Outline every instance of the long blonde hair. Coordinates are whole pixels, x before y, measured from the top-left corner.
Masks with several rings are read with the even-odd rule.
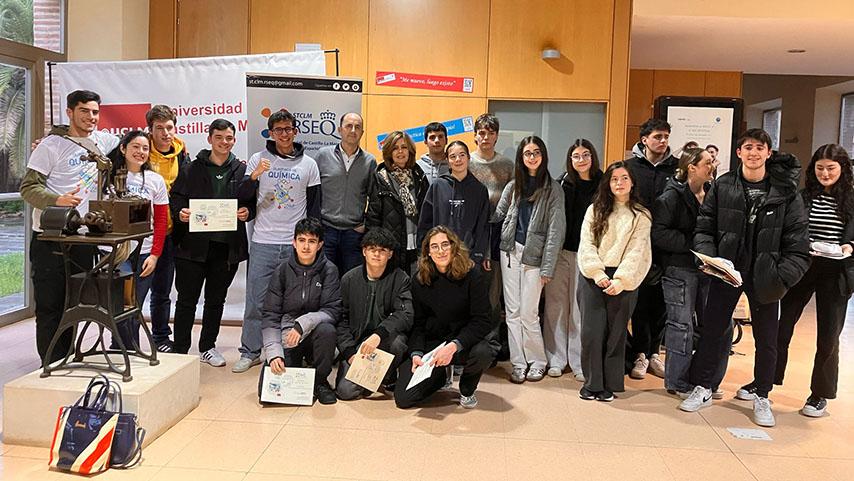
[[[437,271],[436,267],[433,261],[429,256],[430,248],[430,241],[433,236],[442,233],[446,235],[451,245],[451,259],[446,276],[453,280],[458,280],[466,276],[475,264],[470,258],[467,247],[453,231],[453,230],[443,225],[438,225],[429,230],[422,241],[421,252],[418,259],[417,266],[417,278],[420,283],[425,286],[430,286],[432,277]]]

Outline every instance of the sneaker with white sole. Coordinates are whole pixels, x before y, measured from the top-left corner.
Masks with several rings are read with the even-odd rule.
[[[711,406],[712,402],[712,392],[711,390],[700,385],[696,385],[688,397],[680,403],[679,408],[684,411],[689,412],[695,412],[704,407]]]
[[[649,365],[649,360],[647,360],[645,354],[640,353],[634,362],[634,366],[631,371],[630,377],[636,379],[644,379],[648,369]]]
[[[530,368],[527,373],[526,378],[528,381],[535,382],[542,380],[545,374],[545,370],[540,368]]]
[[[475,393],[470,396],[460,395],[460,405],[464,408],[468,409],[472,409],[476,407],[478,403],[478,400]]]
[[[558,367],[550,367],[547,372],[548,376],[553,377],[561,377],[563,373],[562,369]]]
[[[226,365],[226,362],[222,355],[214,348],[209,349],[209,350],[199,353],[200,361],[203,363],[207,363],[215,367],[222,367]]]
[[[580,373],[574,373],[574,375],[573,376],[576,381],[584,383],[586,380],[583,374],[583,373],[578,372]]]
[[[754,421],[757,425],[765,427],[771,427],[775,426],[775,419],[771,408],[771,404],[768,398],[757,395],[755,396],[753,410],[754,408]]]
[[[156,348],[158,352],[167,353],[173,353],[174,351],[171,343],[165,343],[161,344],[157,344]]]
[[[527,370],[524,368],[514,368],[510,376],[510,381],[514,383],[519,384],[525,382],[526,378],[526,374]]]
[[[712,399],[717,400],[723,399],[724,395],[724,393],[721,389],[717,389],[712,392]]]
[[[597,397],[596,396],[597,393],[595,393],[589,390],[585,387],[582,387],[579,392],[579,397],[583,400],[593,400]]]
[[[749,401],[755,400],[757,388],[752,382],[738,389],[735,397],[740,400]]]
[[[649,359],[649,364],[648,371],[654,375],[660,378],[665,378],[665,365],[664,363],[658,354],[652,354]]]
[[[596,400],[602,402],[611,402],[615,399],[615,395],[611,392],[606,390],[607,391],[602,391],[596,394]]]
[[[242,373],[248,371],[252,367],[261,364],[260,357],[253,358],[241,357],[237,360],[233,366],[232,371],[234,373]]]
[[[801,412],[804,416],[811,417],[819,417],[823,416],[826,411],[827,402],[825,398],[817,397],[810,396],[807,400]]]

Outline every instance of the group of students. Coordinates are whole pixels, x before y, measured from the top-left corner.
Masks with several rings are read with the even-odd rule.
[[[553,180],[546,145],[537,135],[521,140],[512,161],[495,151],[500,121],[488,113],[475,120],[475,152],[460,140],[448,143],[446,126],[433,122],[423,132],[428,152],[418,159],[414,142],[404,131],[394,131],[383,140],[381,162],[358,146],[365,129],[361,116],[350,112],[339,119],[340,144],[321,149],[313,159],[296,140],[296,119],[285,108],[269,116],[267,146],[243,163],[233,155],[235,127],[223,118],[210,123],[207,148],[190,161],[183,144],[174,134],[176,116],[168,106],[156,105],[145,115],[150,132],[128,132],[120,142],[96,130],[100,99],[93,92],[77,91],[68,96],[69,137],[91,138],[104,153],[117,146],[115,165],[128,167],[130,190],[153,201],[153,237],[144,244],[137,273],[139,302],[152,290],[151,317],[155,344],[159,351],[188,353],[197,300],[206,289],[199,347],[200,361],[222,367],[226,361],[215,348],[225,297],[240,262],[249,259],[240,358],[231,369],[239,374],[264,361],[274,373],[307,363],[317,370],[315,395],[322,404],[369,394],[344,378],[356,355],[369,355],[379,347],[396,358],[383,384],[399,407],[413,406],[453,380],[451,369],[435,369],[429,380],[407,390],[408,381],[426,353],[445,343],[431,359],[435,366],[460,366],[460,404],[475,407],[478,380],[495,359],[511,361],[510,381],[517,383],[561,376],[567,367],[582,384],[580,398],[610,401],[624,389],[624,376],[643,377],[648,371],[665,378],[665,388],[683,398],[681,409],[694,412],[719,396],[731,343],[731,314],[742,292],[748,295],[756,347],[754,381],[738,390],[738,399],[754,400],[754,418],[759,425],[774,425],[768,395],[774,382],[781,383],[793,327],[814,291],[819,298],[819,335],[812,389],[803,414],[819,416],[836,393],[839,336],[854,283],[852,262],[809,256],[810,241],[831,242],[850,255],[854,238],[854,186],[849,155],[839,146],[822,146],[807,170],[805,191],[797,193],[800,167],[794,156],[772,152],[767,133],[749,129],[736,144],[741,166],[716,178],[711,149],[687,148],[677,158],[669,154],[669,124],[652,118],[643,125],[632,158],[601,167],[595,147],[586,139],[577,139],[568,149],[564,174]],[[85,181],[91,166],[70,162],[80,148],[57,135],[47,137],[34,151],[20,192],[37,209],[56,204],[86,209]],[[41,357],[61,314],[53,294],[39,293],[40,286],[56,285],[57,255],[38,260],[54,247],[34,236],[31,254],[36,291],[37,339]],[[189,199],[237,198],[238,230],[231,232],[188,232]],[[732,261],[745,280],[738,289],[700,271],[691,250]],[[168,294],[174,273],[177,292],[174,341],[170,341]],[[124,323],[128,339],[138,335],[138,324]],[[334,390],[327,381],[337,360],[338,372]],[[666,367],[658,353],[664,341]],[[250,239],[244,224],[254,220]]]

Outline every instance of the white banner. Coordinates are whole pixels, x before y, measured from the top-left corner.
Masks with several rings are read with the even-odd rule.
[[[211,121],[221,117],[230,121],[237,127],[234,154],[244,162],[253,151],[247,141],[246,72],[261,71],[301,75],[325,75],[325,60],[323,51],[140,61],[59,63],[53,71],[58,75],[62,123],[68,122],[65,112],[65,96],[73,90],[85,89],[97,92],[102,98],[99,129],[118,134],[135,129],[146,129],[145,114],[154,104],[167,104],[175,110],[178,118],[176,125],[177,136],[186,143],[188,152],[194,157],[200,149],[209,148],[207,141],[207,129]]]
[[[296,118],[297,133],[294,141],[302,144],[306,154],[313,157],[320,148],[340,142],[338,128],[341,117],[349,112],[361,113],[362,79],[335,77],[299,77],[266,73],[246,73],[246,92],[250,155],[265,148],[266,141],[272,138],[267,129],[267,120],[272,113],[283,108],[292,113]]]

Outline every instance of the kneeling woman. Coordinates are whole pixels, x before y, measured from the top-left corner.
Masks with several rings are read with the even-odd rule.
[[[604,174],[593,204],[587,209],[582,226],[578,255],[578,267],[584,278],[580,281],[577,294],[581,315],[582,368],[586,382],[578,394],[585,400],[613,401],[615,392],[624,392],[624,362],[627,323],[637,301],[637,288],[643,280],[651,264],[651,248],[650,243],[651,215],[638,201],[633,174],[623,161],[611,164]]]
[[[489,367],[495,355],[485,339],[493,327],[490,315],[491,310],[486,287],[480,280],[480,274],[470,259],[466,246],[451,229],[440,225],[430,229],[425,236],[411,286],[414,311],[414,325],[410,338],[410,358],[400,366],[394,395],[396,405],[401,408],[412,407],[443,387],[447,379],[447,369],[433,369],[429,378],[409,389],[407,387],[415,370],[423,364],[422,357],[445,342],[445,346],[435,352],[430,364],[438,368],[451,364],[463,366],[463,371],[459,381],[460,403],[464,408],[474,408],[478,402],[475,392],[483,371]]]

